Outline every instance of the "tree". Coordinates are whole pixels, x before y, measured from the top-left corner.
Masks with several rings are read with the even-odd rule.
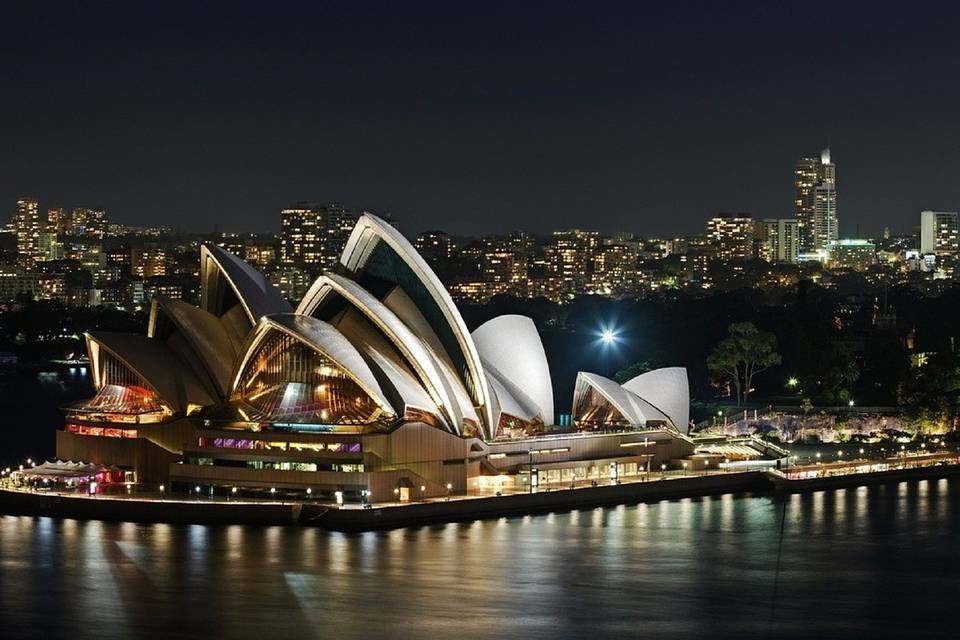
[[[612,379],[621,384],[625,383],[642,374],[666,366],[664,360],[658,357],[652,357],[634,363],[615,373]]]
[[[729,379],[733,384],[736,391],[738,407],[746,402],[751,391],[754,377],[770,367],[781,363],[781,356],[776,352],[777,343],[776,336],[772,333],[760,331],[752,322],[732,323],[728,328],[729,335],[716,345],[707,358],[707,366],[712,375],[721,379]]]

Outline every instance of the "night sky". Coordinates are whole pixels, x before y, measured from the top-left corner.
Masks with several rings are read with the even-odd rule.
[[[170,224],[193,230],[277,230],[280,207],[298,200],[338,200],[358,209],[391,212],[409,235],[430,227],[466,234],[576,227],[657,235],[697,233],[712,212],[734,210],[771,218],[791,216],[793,160],[830,144],[837,167],[841,236],[876,235],[886,223],[896,231],[912,231],[922,208],[960,209],[960,19],[960,8],[922,3],[655,3],[382,3],[366,1],[345,3],[154,3],[154,8],[96,3],[3,3],[0,16],[0,213],[11,213],[18,195],[36,195],[43,206],[99,204],[117,221],[133,224]]]

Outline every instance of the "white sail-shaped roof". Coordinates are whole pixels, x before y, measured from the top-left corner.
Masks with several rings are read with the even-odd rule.
[[[493,394],[497,401],[498,413],[508,415],[529,422],[537,420],[543,421],[540,407],[517,387],[494,371],[488,368],[486,372],[488,381],[491,385]],[[499,415],[496,415],[497,424],[499,424]]]
[[[384,396],[381,388],[370,368],[352,344],[330,324],[309,316],[296,315],[291,313],[263,316],[249,339],[233,378],[232,388],[236,389],[250,359],[256,352],[263,340],[273,331],[280,331],[301,342],[334,363],[356,383],[387,415],[395,415],[393,408]]]
[[[640,375],[623,384],[623,388],[639,396],[665,414],[676,429],[684,433],[688,433],[689,425],[689,384],[686,369],[682,367],[669,367],[654,370]]]
[[[224,304],[227,287],[231,290],[242,307],[251,326],[255,326],[262,316],[272,314],[291,313],[292,308],[265,276],[241,259],[216,245],[204,244],[201,248],[201,308],[219,317],[228,311]]]
[[[573,406],[575,416],[584,396],[591,388],[606,399],[623,417],[626,421],[633,425],[641,424],[644,420],[640,407],[640,403],[635,401],[631,392],[627,391],[614,381],[605,377],[596,374],[585,372],[578,372],[575,385]]]
[[[141,378],[154,393],[175,412],[185,411],[188,404],[212,405],[215,401],[204,384],[200,381],[195,373],[178,358],[165,342],[142,335],[116,332],[92,332],[85,335],[92,368],[95,387],[99,390],[104,383],[102,362],[104,354],[109,353],[131,371]]]
[[[545,426],[554,423],[554,404],[553,391],[549,367],[540,336],[533,321],[525,316],[511,314],[493,318],[474,330],[472,336],[480,356],[488,370],[493,369],[506,380],[521,388],[526,396],[535,402]]]
[[[202,369],[197,375],[207,375],[220,398],[226,399],[229,393],[230,379],[237,357],[234,346],[226,330],[219,320],[211,314],[180,300],[169,299],[161,296],[155,296],[152,300],[147,337],[169,340],[175,331],[188,343]]]
[[[340,263],[363,283],[361,276],[370,276],[374,279],[400,286],[412,300],[437,334],[458,373],[463,370],[464,385],[474,404],[483,408],[484,420],[488,425],[494,421],[488,395],[489,391],[478,352],[462,318],[449,294],[436,275],[410,243],[395,228],[376,216],[365,213],[359,220],[345,246]]]
[[[322,275],[313,283],[297,308],[297,313],[306,316],[314,315],[332,295],[340,296],[361,313],[383,333],[404,357],[417,374],[438,411],[447,421],[452,431],[459,434],[464,415],[475,414],[460,380],[444,368],[433,355],[429,347],[403,322],[379,300],[354,281],[332,273]]]

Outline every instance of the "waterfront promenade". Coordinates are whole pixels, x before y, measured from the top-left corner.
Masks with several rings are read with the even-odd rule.
[[[592,482],[540,487],[532,491],[520,491],[499,486],[488,480],[469,494],[405,502],[381,500],[370,505],[340,504],[309,500],[202,497],[196,494],[177,494],[121,488],[117,494],[88,495],[79,491],[58,491],[15,485],[7,478],[0,490],[0,513],[121,521],[232,524],[310,525],[339,530],[360,530],[397,527],[438,522],[467,520],[711,495],[734,492],[809,491],[833,487],[960,474],[958,454],[943,452],[899,456],[878,460],[860,460],[796,466],[780,470],[704,470],[696,472],[681,470],[653,472],[602,484]]]

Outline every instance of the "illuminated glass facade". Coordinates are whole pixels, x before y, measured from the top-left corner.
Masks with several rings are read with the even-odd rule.
[[[247,417],[251,420],[291,423],[365,425],[375,425],[383,422],[382,410],[356,382],[331,359],[290,336],[280,332],[273,332],[250,359],[236,386],[234,399],[252,410]]]

